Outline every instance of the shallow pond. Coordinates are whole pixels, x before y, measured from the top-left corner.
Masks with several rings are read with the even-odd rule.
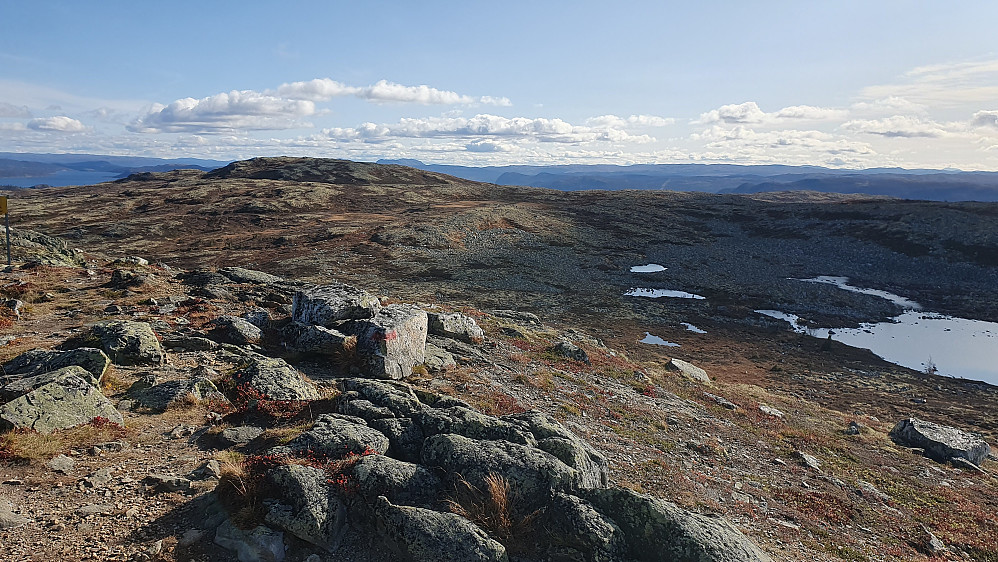
[[[667,341],[663,339],[658,336],[653,335],[648,332],[645,332],[645,337],[638,341],[641,343],[671,347],[680,347],[680,344],[675,343]]]
[[[695,299],[700,300],[705,299],[705,297],[687,292],[683,291],[661,289],[639,288],[633,288],[624,294],[627,296],[654,298],[678,298]]]
[[[667,268],[659,264],[655,264],[651,264],[641,265],[635,265],[630,268],[630,272],[635,273],[650,273],[663,271],[667,269]]]

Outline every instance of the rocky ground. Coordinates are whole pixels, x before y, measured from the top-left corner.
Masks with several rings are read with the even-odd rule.
[[[30,349],[85,345],[94,322],[119,319],[147,322],[165,345],[162,365],[114,365],[101,386],[123,415],[123,427],[98,423],[41,437],[29,432],[4,434],[1,493],[14,509],[0,518],[25,524],[0,532],[0,549],[20,561],[59,555],[93,559],[224,560],[233,555],[214,543],[212,524],[230,514],[211,499],[219,482],[198,468],[253,457],[305,430],[320,416],[343,408],[343,369],[311,353],[295,352],[275,330],[291,317],[289,288],[211,274],[110,259],[135,253],[174,265],[243,265],[310,282],[347,281],[381,295],[381,303],[420,302],[423,309],[464,312],[485,330],[481,344],[437,340],[436,350],[404,381],[417,390],[453,397],[486,414],[505,416],[532,409],[551,415],[608,460],[610,482],[701,512],[721,514],[775,560],[989,560],[998,558],[994,477],[965,465],[937,462],[887,436],[898,421],[913,416],[980,433],[995,443],[994,387],[909,371],[837,343],[830,347],[739,312],[765,303],[804,314],[822,304],[826,317],[846,322],[894,314],[881,299],[779,283],[791,261],[800,277],[823,274],[854,275],[861,284],[907,294],[940,310],[994,320],[985,290],[994,286],[988,206],[946,205],[920,210],[921,203],[832,199],[821,202],[748,200],[743,205],[696,194],[636,194],[645,199],[628,215],[584,193],[585,204],[555,207],[552,193],[494,189],[430,174],[401,178],[341,169],[337,185],[321,182],[329,170],[295,178],[251,168],[205,178],[186,172],[155,174],[119,184],[28,194],[26,223],[49,225],[46,232],[73,236],[72,244],[106,253],[83,256],[53,241],[24,233],[21,258],[45,253],[61,266],[19,267],[2,275],[4,296],[22,301],[19,318],[6,314],[1,360],[9,360]],[[135,405],[135,392],[151,373],[157,381],[187,381],[198,371],[235,398],[222,382],[241,366],[247,352],[284,358],[318,385],[310,410],[285,419],[231,416],[208,402],[183,400],[161,411]],[[625,301],[619,289],[635,282],[628,265],[651,262],[678,264],[655,279],[710,296],[710,304]],[[707,370],[708,380],[670,368],[669,349],[635,344],[645,330],[658,326],[656,333],[683,344],[681,358]],[[236,318],[258,319],[262,307],[269,318],[255,344],[232,336]],[[221,441],[224,431],[249,424],[267,431],[242,445]],[[329,552],[291,537],[291,561]],[[709,338],[694,338],[674,326],[682,319],[707,329]],[[919,230],[933,211],[945,228],[934,238]],[[343,542],[362,561],[377,543]],[[834,240],[856,240],[852,249],[829,259]],[[912,263],[933,274],[931,282],[914,278]],[[397,195],[402,179],[424,187]],[[72,465],[48,465],[62,453]],[[118,223],[97,220],[109,210]]]

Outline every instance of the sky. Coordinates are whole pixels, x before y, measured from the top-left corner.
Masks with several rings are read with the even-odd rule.
[[[470,165],[543,164],[723,163],[998,170],[998,2],[830,1],[629,2],[534,0],[529,2],[371,1],[260,2],[227,0],[188,2],[3,0],[0,4],[0,151],[104,154],[228,160],[261,156],[288,155],[355,159],[414,158],[429,163]]]

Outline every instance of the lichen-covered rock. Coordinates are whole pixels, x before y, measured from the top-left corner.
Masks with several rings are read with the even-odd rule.
[[[367,400],[360,399],[342,401],[338,407],[339,413],[358,417],[369,422],[376,419],[395,417],[395,414],[389,408],[378,406]]]
[[[293,322],[283,329],[283,337],[288,346],[303,353],[312,353],[324,355],[337,355],[345,353],[356,345],[357,337],[353,335],[348,335],[331,328],[316,325]]]
[[[380,418],[369,421],[369,425],[388,437],[390,445],[387,453],[395,458],[411,462],[418,462],[421,457],[422,444],[425,437],[419,424],[409,418]]]
[[[0,406],[0,418],[6,424],[13,427],[33,429],[41,433],[50,433],[55,430],[68,428],[91,422],[96,418],[100,417],[119,424],[123,423],[122,416],[98,389],[81,376],[70,373],[60,377]]]
[[[427,408],[412,416],[420,425],[424,435],[445,434],[456,434],[473,439],[502,440],[524,445],[534,445],[534,440],[530,433],[513,423],[461,406],[454,406],[445,408]]]
[[[61,380],[70,375],[78,377],[86,381],[95,387],[99,386],[97,379],[88,371],[81,367],[75,365],[39,374],[17,378],[0,388],[0,402],[5,402],[13,400],[47,384]]]
[[[291,441],[286,446],[276,447],[271,450],[274,454],[309,451],[315,454],[333,458],[341,458],[351,453],[360,455],[366,451],[384,454],[390,445],[386,436],[374,429],[330,414],[319,415],[311,428]]]
[[[130,390],[131,396],[142,406],[158,411],[164,411],[177,401],[189,395],[198,401],[219,400],[225,400],[223,396],[208,378],[194,378],[192,379],[167,381],[162,383],[147,387],[140,384],[133,385],[134,391]]]
[[[77,267],[82,267],[85,263],[82,253],[74,252],[65,240],[39,233],[34,231],[17,228],[11,228],[11,250],[12,256],[15,261],[38,263],[45,265]]]
[[[365,455],[354,465],[353,474],[357,482],[359,492],[370,501],[380,496],[386,496],[392,503],[428,507],[435,504],[440,497],[442,486],[441,480],[432,472],[421,465],[402,461],[383,455]]]
[[[608,517],[623,531],[628,547],[628,556],[637,560],[650,562],[664,560],[679,562],[766,562],[772,560],[722,516],[699,514],[685,510],[672,503],[635,492],[625,488],[614,487],[593,489],[582,494],[599,512]]]
[[[316,387],[299,372],[282,359],[271,358],[256,354],[251,354],[250,364],[235,372],[233,377],[237,385],[243,385],[260,393],[266,398],[272,400],[315,400],[320,397]]]
[[[703,383],[710,383],[711,381],[708,374],[705,370],[690,363],[673,357],[666,366],[667,369],[680,372],[684,376],[692,380]]]
[[[608,482],[609,464],[606,458],[594,448],[567,429],[551,416],[538,411],[531,411],[503,416],[501,420],[520,425],[529,431],[537,441],[537,447],[553,455],[567,465],[578,470],[583,488],[605,487]]]
[[[570,359],[586,363],[590,362],[588,355],[585,351],[573,342],[562,340],[553,345],[552,350],[555,354]]]
[[[356,350],[358,355],[364,363],[366,376],[382,379],[400,379],[411,375],[413,366],[424,363],[427,332],[427,314],[416,306],[406,305],[391,305],[380,310],[369,320],[354,322],[350,330],[358,336]]]
[[[216,529],[215,544],[235,552],[239,562],[284,562],[286,555],[286,549],[283,538],[283,533],[274,530],[262,525],[250,530],[243,530],[234,525],[231,520],[227,519]]]
[[[889,435],[894,442],[903,446],[924,449],[927,456],[939,462],[946,462],[955,457],[962,458],[978,466],[987,457],[990,451],[990,447],[983,439],[980,434],[966,432],[956,428],[928,422],[915,418],[908,418],[897,423]]]
[[[285,465],[267,472],[267,481],[273,487],[274,495],[279,500],[270,505],[265,517],[265,522],[269,525],[280,528],[301,539],[328,550],[334,550],[339,544],[347,528],[347,509],[327,482],[328,476],[323,469],[298,465]]]
[[[294,297],[292,307],[292,320],[302,324],[312,324],[331,328],[340,321],[372,318],[380,308],[380,303],[377,298],[364,291],[345,284],[336,283],[327,285],[312,287],[297,292]]]
[[[431,372],[438,372],[456,366],[456,361],[452,353],[427,341],[424,354],[424,363],[427,369]]]
[[[214,322],[222,336],[229,341],[238,345],[255,344],[260,342],[263,336],[262,330],[257,326],[245,319],[233,316],[220,316]]]
[[[358,396],[369,401],[375,405],[388,408],[398,417],[408,417],[425,408],[411,387],[403,383],[357,378],[348,378],[339,380],[339,389],[345,393],[356,392]]]
[[[394,505],[385,498],[379,497],[374,507],[378,523],[378,528],[403,559],[410,561],[463,562],[490,562],[509,561],[504,546],[489,537],[487,533],[468,520],[453,513],[443,513],[424,508]]]
[[[92,333],[100,340],[102,348],[114,363],[125,365],[152,364],[161,364],[163,357],[163,352],[158,340],[150,325],[144,322],[122,321],[109,321],[92,326]]]
[[[429,333],[439,336],[472,343],[480,343],[484,337],[484,332],[474,319],[460,313],[442,313],[428,312],[428,325]]]
[[[626,558],[627,547],[623,532],[611,519],[600,513],[587,501],[572,495],[556,492],[544,513],[543,526],[548,535],[548,539],[563,555],[568,554],[567,558],[597,562],[616,562]]]
[[[224,267],[218,270],[218,273],[235,283],[247,283],[267,285],[275,283],[280,283],[285,280],[281,277],[269,274],[264,272],[238,267]]]
[[[14,375],[23,376],[31,376],[75,365],[86,369],[99,383],[111,364],[111,360],[103,351],[93,348],[79,348],[66,351],[36,349],[21,354],[3,365],[3,371],[8,378]]]
[[[579,473],[550,454],[535,448],[504,441],[476,440],[453,434],[442,434],[429,437],[423,442],[421,464],[443,469],[447,472],[460,474],[471,484],[481,489],[486,489],[486,477],[491,473],[502,475],[509,481],[510,485],[526,498],[545,498],[554,491],[571,492],[581,488],[583,483]]]

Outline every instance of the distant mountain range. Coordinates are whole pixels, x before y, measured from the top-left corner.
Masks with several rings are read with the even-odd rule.
[[[812,166],[701,164],[576,165],[533,166],[527,165],[474,167],[451,165],[427,164],[415,159],[383,160],[376,163],[402,165],[426,171],[446,174],[469,180],[495,184],[540,187],[566,191],[627,189],[689,191],[742,194],[775,191],[810,191],[833,193],[881,195],[900,198],[945,201],[998,201],[998,172],[967,172],[956,170],[881,168],[861,170],[842,170]],[[0,152],[0,186],[26,187],[89,184],[115,180],[138,172],[160,172],[186,168],[208,171],[227,165],[228,161],[187,158],[172,159],[86,154],[43,154]]]
[[[191,169],[211,170],[226,165],[229,161],[221,161],[189,158],[173,159],[85,154],[43,154],[0,152],[0,185],[6,184],[18,187],[30,187],[36,185],[48,185],[55,186],[94,183],[111,179],[122,178],[134,173],[145,172],[160,172],[186,168]]]
[[[411,159],[379,160],[380,164],[398,164],[473,180],[504,185],[517,185],[549,188],[568,191],[600,189],[605,190],[637,189],[646,190],[658,189],[720,193],[753,193],[773,191],[812,191],[834,193],[881,195],[900,198],[945,201],[998,201],[998,172],[967,172],[956,170],[939,170],[888,168],[857,170],[843,170],[811,166],[704,164],[675,164],[619,166],[609,165],[513,166],[473,167],[427,164]]]

